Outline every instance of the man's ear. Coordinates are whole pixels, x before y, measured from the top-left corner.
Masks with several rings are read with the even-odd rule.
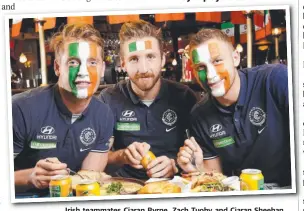
[[[120,57],[120,63],[122,68],[125,68],[125,63],[123,57]]]
[[[100,68],[99,69],[100,77],[104,77],[105,71],[106,66],[104,60]]]
[[[234,67],[238,67],[240,63],[240,53],[236,50],[234,50],[232,54],[233,59]]]
[[[166,57],[164,52],[162,55],[162,60],[161,67],[163,68],[164,67],[166,62]]]
[[[55,74],[58,78],[60,74],[60,69],[59,71],[60,67],[58,63],[57,59],[55,59],[54,62],[54,68]]]

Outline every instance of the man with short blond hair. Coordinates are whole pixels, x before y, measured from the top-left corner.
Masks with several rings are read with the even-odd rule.
[[[115,138],[113,151],[109,152],[109,164],[117,164],[122,167],[115,173],[119,176],[146,179],[150,177],[160,177],[164,178],[172,177],[176,172],[175,160],[179,147],[183,145],[184,132],[189,123],[189,113],[196,101],[196,97],[193,91],[184,85],[169,81],[161,78],[161,70],[165,63],[165,55],[162,49],[162,32],[153,25],[147,22],[141,20],[139,21],[126,23],[122,26],[119,34],[120,40],[121,64],[128,74],[130,80],[119,83],[112,87],[102,91],[100,98],[112,108],[115,118],[115,123],[114,134]],[[141,164],[142,158],[147,154],[148,150],[152,151],[158,158],[150,162],[145,170]]]
[[[98,32],[93,26],[86,24],[70,24],[65,26],[63,30],[52,37],[51,45],[55,53],[54,70],[59,79],[57,84],[44,87],[40,87],[14,96],[12,101],[13,115],[13,127],[15,183],[16,188],[43,194],[44,190],[48,188],[51,177],[55,175],[68,173],[67,168],[77,171],[81,169],[101,171],[106,167],[109,147],[109,140],[112,135],[113,121],[113,115],[109,106],[101,102],[93,95],[98,88],[100,80],[104,73],[105,66],[103,60],[103,40]],[[36,189],[43,189],[42,192]]]
[[[291,176],[289,122],[288,81],[286,65],[263,65],[237,71],[240,60],[240,55],[233,47],[227,36],[218,29],[203,29],[190,39],[190,52],[197,81],[203,88],[209,92],[209,97],[195,106],[191,114],[191,130],[193,137],[187,139],[178,154],[178,163],[185,172],[192,172],[197,170],[191,161],[194,155],[197,166],[207,171],[221,171],[226,175],[240,175],[242,170],[248,168],[261,170],[266,183],[275,183],[281,186],[291,186]]]

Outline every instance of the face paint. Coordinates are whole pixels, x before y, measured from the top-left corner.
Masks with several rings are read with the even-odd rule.
[[[198,64],[203,61],[203,54],[201,50],[199,49],[201,48],[196,48],[198,49],[194,49],[192,52],[192,60],[194,64]]]
[[[93,95],[97,84],[98,79],[97,62],[96,63],[97,55],[97,45],[92,43],[91,45],[87,42],[72,43],[68,45],[68,49],[70,61],[74,58],[77,64],[69,64],[69,84],[71,88],[71,92],[78,98],[86,98]],[[77,87],[77,84],[84,84],[84,87]]]
[[[199,69],[198,74],[199,78],[202,83],[206,83],[207,79],[207,77],[206,70],[204,69],[200,70]]]
[[[152,44],[151,40],[148,40],[144,41],[139,41],[133,42],[129,44],[129,52],[139,51],[148,49],[152,49]]]
[[[224,69],[224,64],[218,64],[220,65],[215,65],[215,70],[216,68],[217,73],[222,81],[222,79],[225,79],[224,85],[225,91],[226,92],[229,90],[230,86],[230,78],[229,73],[228,71]]]
[[[214,97],[220,97],[225,95],[230,88],[230,78],[229,71],[225,67],[224,61],[222,60],[219,46],[217,42],[211,42],[201,46],[197,48],[192,51],[192,60],[195,65],[199,66],[203,65],[207,67],[205,68],[198,69],[197,75],[199,80],[205,88],[209,88],[208,89]]]

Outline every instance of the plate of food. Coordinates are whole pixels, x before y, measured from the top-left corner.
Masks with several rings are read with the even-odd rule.
[[[229,191],[233,191],[234,189],[230,187],[223,184],[222,180],[223,180],[227,177],[221,173],[211,172],[205,172],[203,173],[196,172],[188,174],[183,174],[182,177],[190,181],[191,181],[192,185],[190,193],[191,192],[218,192]]]
[[[129,178],[115,177],[111,177],[113,178],[104,179],[100,181],[100,189],[101,195],[120,195],[133,194],[137,194],[137,192],[146,184],[142,181],[137,179]]]

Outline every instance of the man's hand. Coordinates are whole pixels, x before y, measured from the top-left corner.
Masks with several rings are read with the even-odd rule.
[[[66,163],[62,163],[56,158],[46,158],[48,159],[43,159],[38,161],[33,169],[33,170],[29,177],[29,183],[35,187],[35,188],[42,189],[47,188],[49,185],[50,180],[52,176],[59,175],[64,175],[68,174],[67,167]]]
[[[174,160],[169,158],[166,156],[160,156],[150,162],[147,167],[147,175],[151,178],[168,178],[174,176],[178,171]]]
[[[188,173],[197,171],[197,166],[201,169],[203,169],[203,153],[200,147],[197,143],[193,137],[189,138],[191,139],[186,139],[184,143],[184,146],[180,148],[179,152],[177,156],[177,162],[180,167],[186,172]],[[192,164],[193,159],[195,160],[196,166]]]
[[[146,143],[133,142],[133,143],[128,146],[123,152],[123,156],[125,163],[137,169],[142,169],[143,167],[141,164],[141,162],[142,158],[146,155],[150,148],[150,145]]]

